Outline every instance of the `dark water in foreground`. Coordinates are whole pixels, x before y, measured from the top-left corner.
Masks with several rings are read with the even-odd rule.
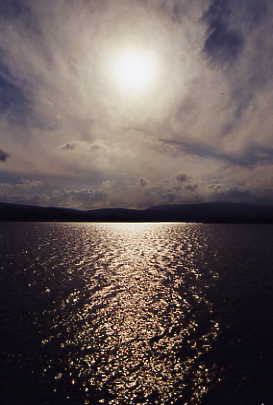
[[[272,362],[273,323],[272,318],[273,290],[273,225],[144,224],[30,224],[2,223],[0,230],[0,276],[1,358],[0,379],[1,385],[0,402],[4,405],[114,404],[119,405],[139,404],[228,405],[269,405],[273,403]]]

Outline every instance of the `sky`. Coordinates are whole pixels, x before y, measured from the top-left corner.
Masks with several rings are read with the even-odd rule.
[[[143,208],[156,205],[216,201],[225,201],[273,204],[273,0],[54,0],[0,0],[0,201],[6,202],[87,209],[106,207]]]

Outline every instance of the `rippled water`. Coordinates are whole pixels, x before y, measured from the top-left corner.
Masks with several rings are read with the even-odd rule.
[[[0,236],[2,245],[0,302],[3,322],[1,341],[4,355],[1,376],[4,383],[4,404],[135,404],[219,404],[219,399],[227,396],[237,404],[261,404],[269,395],[266,383],[269,345],[264,335],[272,337],[268,305],[273,296],[271,275],[273,230],[272,226],[178,224],[2,224]],[[249,392],[257,365],[263,367],[264,375],[255,392]],[[247,340],[252,326],[255,342]],[[242,359],[240,353],[247,350]]]

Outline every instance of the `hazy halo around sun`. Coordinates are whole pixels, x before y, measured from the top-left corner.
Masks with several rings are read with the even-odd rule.
[[[158,64],[154,53],[139,49],[129,48],[125,48],[114,53],[111,63],[111,76],[115,85],[119,90],[127,93],[136,94],[149,91],[155,83],[158,75]]]

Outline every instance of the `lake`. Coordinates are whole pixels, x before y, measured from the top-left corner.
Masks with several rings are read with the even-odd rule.
[[[155,223],[0,223],[0,252],[1,380],[1,403],[5,405],[100,404],[127,405],[131,404],[198,405],[269,405],[273,399],[272,376],[272,353],[273,330],[272,315],[273,293],[273,225],[247,225]]]

